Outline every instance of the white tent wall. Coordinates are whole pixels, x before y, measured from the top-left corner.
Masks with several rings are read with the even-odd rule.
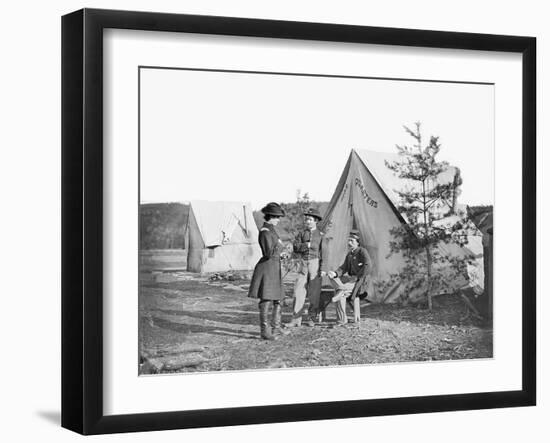
[[[191,201],[190,206],[195,216],[196,224],[206,247],[215,246],[235,242],[232,236],[237,233],[246,230],[247,236],[240,236],[239,242],[250,244],[257,244],[258,231],[254,221],[250,204],[241,202],[231,202],[221,201],[217,202],[205,201]]]
[[[449,257],[455,257],[464,258],[466,257],[473,258],[472,262],[467,264],[467,278],[462,279],[456,279],[453,283],[453,289],[460,289],[471,288],[477,296],[483,292],[484,286],[484,265],[483,234],[470,219],[466,227],[468,233],[467,238],[467,243],[462,247],[456,244],[450,243],[441,243],[437,246],[441,253]],[[460,220],[459,215],[454,215],[442,220],[441,223],[451,224]],[[457,205],[459,212],[466,213],[466,208],[461,205]],[[461,213],[461,217],[465,215]]]
[[[255,224],[250,204],[239,202],[221,202],[191,201],[190,205],[188,229],[189,233],[188,271],[202,273],[215,272],[252,270],[261,256],[261,251],[257,241],[258,235],[258,230]]]
[[[398,154],[382,152],[362,150],[356,151],[358,156],[381,187],[391,202],[395,205],[399,200],[399,195],[396,191],[402,191],[406,189],[420,189],[418,183],[409,179],[399,178],[391,169],[386,166],[386,162],[392,164],[403,160]],[[460,175],[459,169],[450,165],[446,170],[443,171],[437,176],[436,183],[453,183]],[[451,208],[454,212],[457,208],[457,202],[456,197],[440,205],[439,210],[446,214]],[[429,183],[428,186],[433,185],[433,183]]]
[[[228,245],[206,248],[201,251],[201,270],[196,272],[206,273],[232,271],[246,271],[253,270],[261,255],[259,251],[259,245],[237,244],[228,244]]]

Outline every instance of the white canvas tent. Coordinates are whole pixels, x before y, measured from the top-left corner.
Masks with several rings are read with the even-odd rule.
[[[186,228],[186,235],[188,248],[187,271],[203,273],[214,272],[252,270],[261,256],[261,252],[258,242],[258,230],[255,224],[250,204],[241,202],[225,202],[191,201],[190,204],[188,222]]]
[[[352,150],[324,217],[321,228],[325,233],[325,259],[329,269],[335,269],[343,262],[347,249],[347,235],[352,228],[360,231],[362,245],[367,248],[373,263],[368,299],[375,302],[394,302],[402,293],[402,286],[399,282],[381,292],[375,283],[387,281],[390,275],[398,272],[406,264],[401,254],[394,254],[389,257],[390,251],[391,229],[407,223],[396,207],[398,196],[395,190],[403,190],[413,184],[398,177],[385,165],[385,161],[392,162],[398,160],[398,154],[393,154]],[[469,239],[467,247],[462,247],[452,244],[440,244],[440,252],[447,255],[475,257],[475,264],[469,268],[469,279],[453,282],[453,290],[472,287],[478,292],[483,289],[483,260],[481,238],[474,233]],[[459,172],[457,168],[450,167],[436,179],[441,183],[457,179]],[[438,209],[447,212],[450,207],[458,211],[456,197]]]

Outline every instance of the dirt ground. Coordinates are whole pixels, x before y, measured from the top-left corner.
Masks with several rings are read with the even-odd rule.
[[[260,340],[257,301],[246,297],[249,280],[245,278],[233,280],[214,280],[185,272],[159,273],[144,272],[140,276],[140,373],[144,374],[296,367],[370,364],[394,362],[492,358],[493,336],[490,325],[469,315],[463,302],[456,296],[442,296],[435,299],[433,310],[391,305],[363,304],[361,310],[362,318],[360,324],[334,328],[336,314],[332,304],[327,308],[325,321],[313,327],[292,328],[290,334],[273,341]],[[285,278],[286,296],[283,306],[283,323],[290,321],[292,284],[294,276],[290,275]]]

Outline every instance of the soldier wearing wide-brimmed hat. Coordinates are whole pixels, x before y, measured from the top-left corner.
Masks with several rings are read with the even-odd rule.
[[[252,298],[259,298],[260,321],[261,337],[267,340],[273,340],[275,335],[284,333],[281,327],[281,301],[284,297],[284,291],[282,283],[280,256],[284,253],[284,247],[275,228],[281,217],[285,217],[285,212],[278,203],[272,202],[260,210],[264,215],[265,222],[260,230],[258,239],[262,255],[254,270],[249,290],[248,296]],[[269,320],[269,309],[273,306],[271,322]]]
[[[299,257],[301,261],[298,276],[294,286],[293,317],[286,327],[296,327],[301,325],[306,296],[308,297],[310,302],[306,324],[309,326],[314,326],[318,314],[320,301],[321,289],[322,245],[324,234],[317,229],[317,224],[322,218],[318,209],[312,207],[303,212],[306,228],[297,234],[293,243],[294,251]]]

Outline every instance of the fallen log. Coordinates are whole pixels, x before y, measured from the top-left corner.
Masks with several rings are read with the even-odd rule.
[[[191,367],[195,367],[209,360],[208,359],[199,355],[189,356],[186,355],[184,356],[175,357],[164,360],[164,362],[161,371],[176,371],[184,368]]]

